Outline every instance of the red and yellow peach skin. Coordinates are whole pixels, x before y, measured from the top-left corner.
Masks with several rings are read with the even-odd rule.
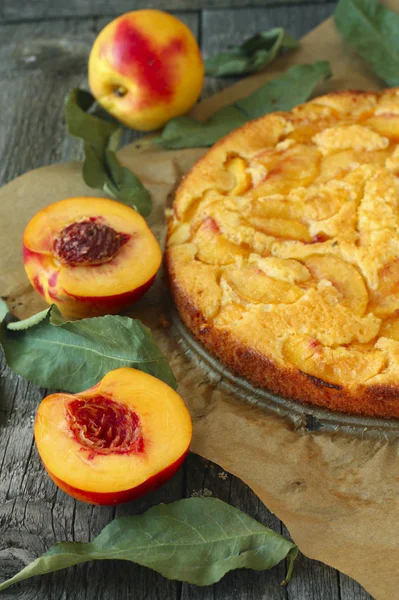
[[[184,114],[194,105],[201,92],[204,75],[204,67],[199,48],[194,36],[185,24],[175,17],[159,10],[146,9],[126,13],[108,24],[99,34],[92,48],[89,60],[89,82],[92,93],[103,108],[124,124],[132,128],[145,131],[159,128],[174,117]]]

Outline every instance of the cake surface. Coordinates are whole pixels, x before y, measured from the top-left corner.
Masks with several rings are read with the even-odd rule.
[[[319,97],[286,113],[273,113],[245,125],[220,141],[196,164],[178,188],[169,225],[166,260],[171,290],[182,320],[204,345],[235,373],[282,396],[344,412],[399,418],[399,88],[378,93],[346,91]]]

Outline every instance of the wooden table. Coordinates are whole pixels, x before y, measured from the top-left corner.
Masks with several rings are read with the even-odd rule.
[[[66,136],[63,117],[63,100],[69,88],[86,85],[87,58],[92,43],[99,30],[119,13],[146,5],[145,0],[83,0],[76,2],[33,0],[2,0],[0,6],[0,184],[5,183],[25,172],[40,166],[82,157],[80,144]],[[142,500],[116,507],[96,507],[76,502],[55,487],[45,473],[34,445],[32,425],[37,405],[47,392],[16,376],[0,360],[0,578],[7,578],[59,540],[86,541],[92,539],[114,517],[138,513],[159,502],[168,502],[185,497],[210,494],[232,504],[277,531],[289,535],[283,525],[240,480],[224,472],[216,465],[191,454],[179,473],[161,489]],[[358,584],[332,569],[302,556],[297,561],[292,581],[286,589],[279,586],[287,565],[281,564],[272,571],[259,573],[243,570],[231,573],[215,586],[202,588],[167,580],[147,569],[128,563],[113,561],[90,563],[51,575],[33,579],[4,592],[0,599],[78,600],[114,600],[132,598],[136,600],[363,600],[371,598]],[[300,37],[330,15],[334,9],[334,2],[308,1],[303,4],[258,0],[157,0],[156,7],[171,10],[193,30],[206,57],[260,30],[280,25],[286,27],[291,34]],[[233,81],[210,79],[205,84],[204,96],[212,94]]]

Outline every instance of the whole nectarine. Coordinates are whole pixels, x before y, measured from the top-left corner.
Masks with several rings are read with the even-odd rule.
[[[26,227],[23,238],[23,255],[25,270],[33,286],[49,304],[55,303],[65,317],[78,318],[118,313],[137,300],[147,291],[154,279],[162,258],[160,247],[144,219],[133,209],[121,203],[103,198],[79,197],[60,201],[50,205],[36,214]]]
[[[108,24],[99,34],[92,48],[89,59],[89,83],[92,93],[103,108],[124,124],[135,129],[145,131],[159,128],[174,117],[184,114],[194,105],[201,92],[204,75],[204,67],[199,48],[193,35],[186,25],[174,16],[158,10],[147,9],[126,13]]]
[[[176,472],[184,460],[191,440],[192,430],[190,415],[181,397],[170,387],[155,377],[131,368],[122,368],[110,372],[93,388],[75,395],[60,393],[48,396],[40,404],[35,421],[34,432],[38,452],[49,475],[60,488],[75,498],[94,504],[116,504],[130,500],[160,486]]]

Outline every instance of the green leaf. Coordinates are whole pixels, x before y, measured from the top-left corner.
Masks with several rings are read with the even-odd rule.
[[[88,185],[93,188],[103,189],[109,177],[106,169],[106,165],[104,160],[105,150],[100,150],[86,142],[84,144],[85,158],[82,171],[84,181]]]
[[[97,116],[95,112],[91,114],[88,112],[96,106],[95,98],[88,92],[82,89],[74,88],[67,94],[65,105],[65,110],[68,133],[75,137],[81,138],[86,142],[98,149],[106,150],[112,137],[114,143],[119,142],[121,127],[114,119],[107,121]]]
[[[191,117],[178,117],[169,122],[164,129],[160,137],[152,139],[152,142],[168,149],[177,149],[193,147],[206,147],[211,145],[234,129],[245,123],[248,120],[246,114],[241,111],[236,105],[232,105],[220,109],[203,124]]]
[[[257,72],[263,69],[274,60],[280,49],[295,49],[299,47],[299,43],[280,27],[276,27],[267,31],[260,32],[245,41],[238,47],[209,58],[205,59],[205,71],[207,75],[219,77]]]
[[[1,298],[0,299],[0,324],[2,323],[6,316],[8,312],[8,307],[5,301]]]
[[[130,205],[143,216],[147,217],[151,212],[152,207],[150,194],[133,172],[120,164],[115,154],[112,150],[99,150],[85,142],[85,153],[86,159],[83,166],[83,176],[85,181],[90,187],[97,188],[102,188],[107,194],[116,199],[120,199],[121,193],[125,203]]]
[[[398,43],[399,29],[399,14],[390,10],[379,4],[378,0],[340,0],[335,12],[335,21],[338,29],[344,38],[365,60],[369,62],[374,72],[390,86],[399,86],[399,47]]]
[[[320,83],[331,76],[331,71],[329,63],[325,61],[321,61],[306,65],[296,65],[292,67],[282,76],[270,81],[264,86],[256,90],[248,97],[236,102],[236,105],[248,115],[250,119],[258,118],[268,113],[278,111],[289,111],[295,106],[304,102],[309,98],[316,85]]]
[[[167,505],[161,504],[152,508],[142,515],[124,517],[113,521],[90,543],[65,542],[57,544],[13,577],[0,585],[0,591],[11,585],[29,578],[93,560],[115,559],[126,560],[148,567],[160,573],[165,577],[198,585],[210,585],[218,581],[229,571],[240,568],[249,568],[257,571],[271,568],[287,557],[290,563],[287,575],[288,581],[298,550],[294,544],[238,510],[214,498],[192,498],[178,501]]]
[[[120,125],[101,108],[97,107],[94,97],[88,92],[77,88],[70,91],[66,98],[65,107],[68,132],[72,136],[80,138],[84,141],[85,160],[83,166],[83,179],[91,188],[99,188],[112,197],[132,207],[143,216],[149,216],[152,207],[150,194],[134,173],[120,163],[115,154],[118,147],[122,130]]]
[[[117,199],[122,190],[126,201],[132,205],[135,210],[145,217],[151,213],[151,200],[149,192],[142,184],[135,174],[126,167],[122,166],[119,162],[115,154],[112,150],[106,150],[105,157],[108,171],[110,175],[109,185],[112,190],[116,190],[115,196]],[[105,187],[108,189],[108,183]]]
[[[56,307],[52,307],[22,322],[0,325],[0,343],[3,348],[8,366],[18,374],[42,387],[60,389],[71,392],[78,392],[90,388],[103,378],[109,371],[121,367],[133,367],[157,377],[176,389],[176,381],[165,357],[158,348],[150,330],[139,321],[126,317],[110,315],[73,321],[65,321]]]
[[[49,314],[49,320],[50,324],[54,326],[58,326],[63,325],[69,322],[72,322],[67,319],[64,318],[64,317],[56,305],[52,305],[49,310],[48,308]]]
[[[165,127],[160,137],[154,138],[152,142],[166,148],[175,149],[193,147],[205,147],[213,144],[226,134],[250,120],[264,115],[271,112],[290,110],[293,106],[305,102],[309,97],[316,85],[331,75],[329,63],[324,60],[307,65],[297,65],[292,67],[283,75],[265,84],[247,97],[217,111],[204,124],[191,117],[179,117],[172,120]]]
[[[7,329],[11,331],[21,331],[27,329],[36,325],[43,321],[48,316],[50,309],[46,309],[24,320],[15,321],[11,322],[7,325]]]

